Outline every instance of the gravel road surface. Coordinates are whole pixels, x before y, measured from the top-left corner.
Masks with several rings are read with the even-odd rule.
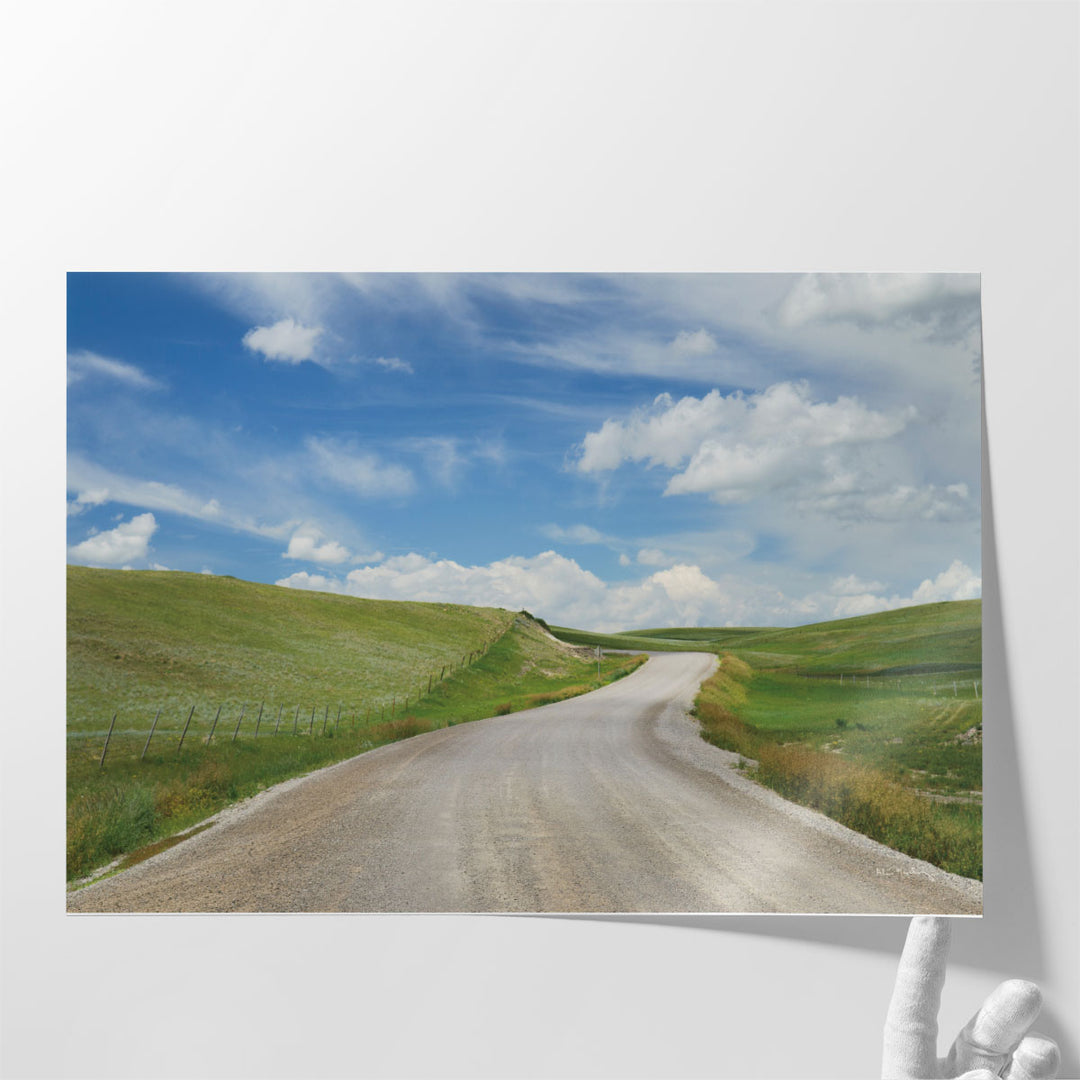
[[[704,743],[686,712],[699,684],[714,669],[715,657],[693,653],[661,653],[623,680],[590,694],[534,710],[443,729],[385,747],[275,787],[217,816],[213,827],[130,869],[68,894],[69,912],[381,911],[981,913],[981,885],[898,854],[757,786],[735,771],[733,756]]]

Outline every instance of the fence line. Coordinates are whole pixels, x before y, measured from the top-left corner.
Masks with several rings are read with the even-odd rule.
[[[411,690],[404,695],[403,713],[408,710],[410,700],[416,705],[438,685],[445,681],[448,669],[450,674],[468,668],[485,655],[494,644],[505,634],[506,629],[478,648],[462,655],[460,665],[442,664],[437,676],[434,671],[428,672],[426,689],[421,675],[414,697]],[[369,725],[377,708],[380,724],[386,721],[386,701],[366,704],[363,723]],[[178,742],[176,754],[179,758],[198,703],[191,705]],[[159,706],[138,760],[144,761],[163,710]],[[99,762],[99,768],[103,768],[118,716],[117,710],[112,717]],[[225,704],[218,704],[208,735],[203,742],[204,747],[211,744]],[[246,711],[246,702],[241,708],[230,742],[237,741]],[[338,702],[331,734],[336,736],[340,723],[342,705]],[[264,700],[260,704],[253,737],[257,739],[265,706]],[[279,733],[284,703],[280,702],[275,721],[274,736]],[[294,710],[293,735],[299,736],[298,721],[301,704],[297,703]],[[351,705],[352,713],[350,730],[356,730],[360,708]],[[327,735],[329,704],[325,704],[321,736]],[[313,736],[317,705],[313,705],[307,734]],[[398,698],[395,693],[391,698],[391,722],[396,718]],[[414,673],[409,681],[418,678]]]

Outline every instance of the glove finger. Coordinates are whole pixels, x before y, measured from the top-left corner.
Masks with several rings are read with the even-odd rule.
[[[901,1078],[925,1078],[937,1075],[938,1064],[937,1053],[938,1015],[942,987],[944,983],[951,933],[951,924],[946,918],[922,916],[912,919],[899,964],[896,980],[885,1023],[882,1075],[886,1080]]]
[[[1027,1032],[1041,1008],[1041,993],[1035,984],[1022,980],[1009,980],[996,988],[958,1036],[947,1058],[948,1065],[953,1075],[979,1068],[986,1068],[1000,1074],[1010,1055]]]
[[[1032,1034],[1023,1038],[1013,1052],[1011,1061],[1002,1075],[1005,1080],[1052,1080],[1057,1074],[1060,1064],[1060,1052],[1055,1042],[1047,1037],[1036,1034]]]

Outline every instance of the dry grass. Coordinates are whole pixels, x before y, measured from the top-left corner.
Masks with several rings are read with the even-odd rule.
[[[949,871],[973,878],[982,878],[981,812],[979,808],[931,803],[872,768],[808,746],[778,742],[781,733],[760,731],[740,719],[736,709],[747,700],[752,672],[748,665],[728,655],[715,675],[704,683],[694,708],[705,740],[751,760],[753,778],[790,800],[812,808],[873,839]]]

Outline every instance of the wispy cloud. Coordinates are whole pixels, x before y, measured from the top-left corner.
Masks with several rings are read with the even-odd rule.
[[[805,274],[797,280],[779,306],[778,313],[782,324],[795,327],[815,322],[848,322],[864,327],[908,322],[939,327],[944,324],[957,325],[962,331],[978,317],[979,276],[975,274],[936,274]]]
[[[98,505],[114,502],[177,514],[263,537],[282,539],[294,527],[294,523],[267,524],[222,506],[217,499],[199,497],[176,485],[131,477],[94,464],[76,454],[68,457],[67,481],[68,491],[76,493],[74,503]]]
[[[417,488],[413,472],[404,466],[383,461],[378,454],[363,450],[351,443],[334,439],[311,436],[304,442],[313,473],[333,483],[365,497],[404,497],[412,494]]]
[[[593,527],[585,524],[576,524],[565,528],[553,523],[549,523],[541,527],[541,533],[551,540],[581,545],[598,544],[607,545],[613,543],[613,538],[602,533]]]
[[[398,373],[412,375],[414,371],[412,364],[409,362],[396,357],[380,357],[374,357],[372,362],[385,370]]]
[[[131,388],[145,390],[157,390],[163,388],[164,384],[148,375],[134,364],[108,357],[86,350],[68,352],[67,361],[67,381],[69,386],[87,379],[102,379],[122,384]]]

